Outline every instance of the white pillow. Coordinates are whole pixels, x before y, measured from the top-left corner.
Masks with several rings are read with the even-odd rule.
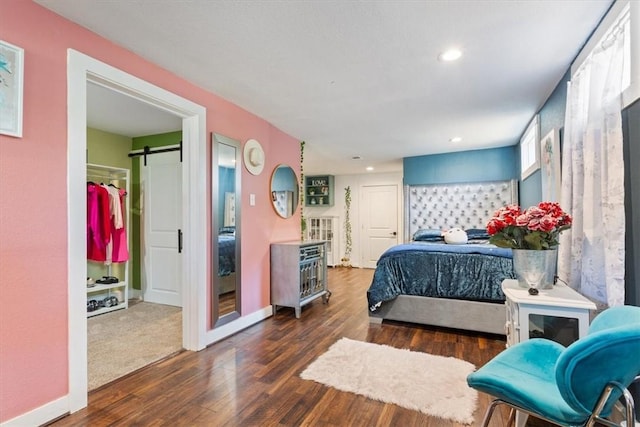
[[[452,228],[443,233],[445,242],[448,244],[455,244],[459,245],[463,244],[467,244],[468,240],[468,237],[465,231],[460,228]]]

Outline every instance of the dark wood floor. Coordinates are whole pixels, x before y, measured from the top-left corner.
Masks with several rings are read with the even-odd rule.
[[[338,268],[329,270],[329,283],[332,294],[328,305],[319,299],[303,308],[301,319],[296,319],[292,309],[281,309],[272,317],[197,353],[186,351],[138,371],[92,392],[89,396],[89,407],[51,424],[55,426],[438,426],[461,426],[453,422],[427,416],[421,413],[330,388],[298,377],[304,368],[341,337],[389,345],[433,354],[461,358],[479,367],[505,348],[504,337],[448,330],[402,323],[369,324],[365,294],[374,271],[363,269]],[[479,425],[490,400],[489,396],[480,394],[475,425]],[[491,426],[505,426],[508,414],[505,409],[495,415]]]

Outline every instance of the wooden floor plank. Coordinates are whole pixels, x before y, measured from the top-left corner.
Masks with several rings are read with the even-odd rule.
[[[300,373],[314,360],[342,337],[463,359],[479,367],[505,348],[504,337],[397,322],[370,324],[368,320],[366,293],[374,270],[343,268],[329,269],[329,285],[332,295],[327,305],[319,299],[302,308],[301,319],[295,319],[293,309],[282,308],[270,318],[199,352],[186,351],[142,369],[89,394],[89,407],[56,421],[52,426],[179,426],[415,426],[458,427],[462,425],[350,393],[343,392],[300,378]],[[490,400],[490,396],[480,395],[474,425],[479,425]],[[498,411],[492,427],[505,425],[508,411]]]

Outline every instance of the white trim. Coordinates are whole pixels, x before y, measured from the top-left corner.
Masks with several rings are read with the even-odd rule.
[[[209,345],[226,338],[238,332],[262,321],[272,316],[273,314],[273,307],[270,305],[250,314],[239,318],[233,321],[216,328],[208,331],[206,337],[207,345]]]
[[[65,396],[34,409],[28,412],[6,421],[0,423],[0,427],[14,427],[39,426],[47,423],[69,412],[68,396]]]
[[[533,154],[535,158],[534,162],[530,164],[527,168],[521,171],[521,180],[524,180],[537,170],[540,169],[540,135],[539,116],[537,113],[528,125],[519,143],[520,153],[520,167],[522,168],[523,147],[523,143],[530,137],[530,133],[533,132],[534,144],[533,150],[528,154]]]
[[[630,39],[631,58],[630,71],[630,86],[622,93],[623,105],[623,109],[629,106],[640,98],[640,14],[640,1],[633,1],[630,5],[630,30],[631,34]]]
[[[77,206],[86,206],[86,85],[88,81],[105,87],[169,112],[183,119],[183,155],[186,163],[183,170],[183,225],[185,229],[185,242],[183,278],[184,293],[183,302],[183,346],[189,350],[199,350],[205,347],[206,328],[207,252],[206,243],[206,200],[201,197],[206,187],[206,108],[79,52],[68,49],[67,87],[68,119],[67,173],[68,244],[69,380],[68,411],[73,412],[87,406],[87,328],[85,306],[86,292],[84,286],[76,286],[86,280],[86,218],[85,209]]]

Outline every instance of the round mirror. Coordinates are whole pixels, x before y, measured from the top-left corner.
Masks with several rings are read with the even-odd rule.
[[[282,218],[288,218],[292,216],[297,209],[299,196],[297,176],[292,168],[286,165],[278,165],[274,170],[271,179],[271,199],[275,210]]]

